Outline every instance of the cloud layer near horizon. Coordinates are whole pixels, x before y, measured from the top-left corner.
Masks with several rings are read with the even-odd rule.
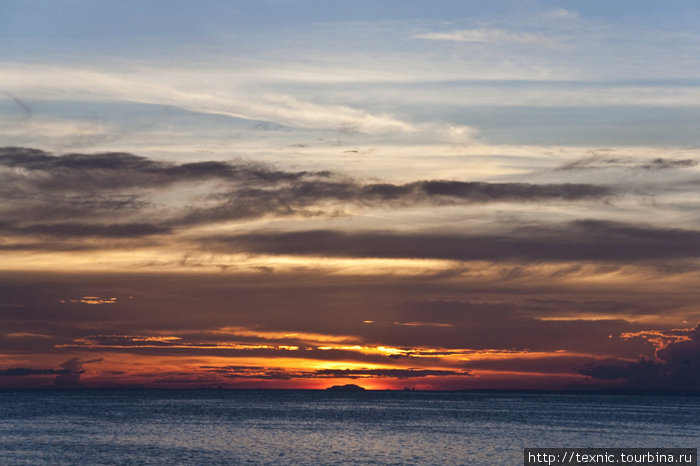
[[[672,301],[654,291],[642,295],[631,285],[609,286],[597,294],[599,301],[590,302],[590,291],[573,283],[553,283],[548,289],[513,278],[490,284],[482,279],[385,276],[380,282],[371,278],[332,276],[316,272],[291,273],[172,275],[54,275],[27,273],[4,276],[2,294],[3,353],[12,361],[1,375],[4,386],[15,386],[23,379],[25,386],[57,385],[57,375],[91,386],[159,386],[213,386],[243,383],[247,386],[322,386],[329,380],[353,380],[363,385],[375,379],[383,381],[381,386],[399,388],[406,384],[425,388],[518,387],[492,378],[514,373],[534,387],[595,387],[626,382],[638,364],[651,364],[660,369],[672,358],[658,351],[654,334],[685,335],[659,326],[654,316],[673,307],[684,317],[695,295],[679,293]],[[74,370],[59,365],[72,358],[95,363]],[[452,301],[424,299],[428,297],[452,297]],[[644,353],[647,362],[634,362]],[[694,357],[690,347],[683,358]],[[659,382],[655,387],[674,388]],[[615,377],[604,376],[614,370]]]
[[[6,386],[105,386],[212,385],[227,384],[313,386],[326,380],[382,381],[383,387],[416,384],[425,388],[512,387],[501,377],[517,373],[539,387],[593,387],[608,383],[651,388],[637,372],[672,374],[654,386],[668,388],[675,377],[688,377],[667,353],[682,343],[669,343],[660,351],[652,339],[627,337],[669,331],[671,323],[700,317],[693,307],[700,232],[691,228],[673,228],[641,218],[636,222],[598,219],[595,212],[638,195],[639,187],[588,183],[538,183],[427,179],[396,182],[357,179],[332,170],[294,171],[244,160],[174,163],[126,153],[54,155],[37,149],[0,148],[0,195],[4,201],[0,248],[7,254],[23,252],[49,262],[66,261],[59,274],[37,280],[38,269],[11,279],[2,291],[3,351],[17,360],[0,371]],[[99,255],[104,270],[114,270],[121,253],[154,259],[126,262],[130,271],[89,276],[69,264],[81,256]],[[695,165],[653,159],[632,169],[640,171],[688,169]],[[522,212],[552,212],[523,222],[489,213],[515,208]],[[124,361],[125,354],[147,368],[159,361],[172,369],[136,369]],[[571,219],[556,213],[563,208],[581,212],[582,218]],[[586,160],[562,171],[579,171],[592,165]],[[178,357],[192,360],[185,371],[176,369]],[[638,291],[638,280],[646,280],[647,294]],[[432,220],[431,224],[412,220],[418,215]],[[158,275],[155,271],[174,271],[177,275]]]

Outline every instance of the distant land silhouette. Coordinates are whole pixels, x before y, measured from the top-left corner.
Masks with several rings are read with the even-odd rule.
[[[333,391],[365,391],[365,388],[362,387],[354,384],[347,384],[345,385],[336,385],[326,388],[326,390]]]

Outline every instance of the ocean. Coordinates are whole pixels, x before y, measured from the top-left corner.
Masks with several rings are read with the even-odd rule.
[[[700,397],[486,392],[407,392],[391,391],[335,392],[308,390],[89,390],[47,391],[0,391],[0,465],[42,464],[53,465],[132,465],[305,464],[467,464],[472,465],[523,464],[523,447],[671,447],[696,448],[700,442]]]

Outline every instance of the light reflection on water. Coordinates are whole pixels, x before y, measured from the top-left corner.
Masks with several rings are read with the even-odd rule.
[[[622,396],[504,393],[384,392],[349,393],[316,391],[198,390],[117,390],[113,391],[0,391],[0,464],[368,464],[522,464],[523,447],[698,447],[700,436],[700,397]]]

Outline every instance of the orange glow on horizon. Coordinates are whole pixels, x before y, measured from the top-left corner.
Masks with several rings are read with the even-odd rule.
[[[90,352],[76,357],[89,363],[82,368],[81,385],[87,387],[115,387],[134,386],[150,388],[166,387],[177,388],[269,388],[324,389],[334,385],[354,384],[370,390],[401,390],[408,388],[427,390],[448,390],[474,388],[501,388],[564,386],[566,381],[570,383],[584,382],[586,377],[578,373],[476,369],[461,373],[449,370],[449,365],[438,364],[406,366],[404,360],[388,360],[384,363],[376,363],[345,361],[328,361],[299,358],[225,357],[162,356],[127,353],[98,353]],[[54,354],[54,362],[49,364],[37,362],[16,362],[22,366],[47,367],[60,365]],[[55,376],[51,375],[36,375],[37,379],[44,380],[44,386],[50,386]],[[416,376],[410,376],[412,370],[416,371]],[[347,375],[342,372],[349,371],[352,375]]]

